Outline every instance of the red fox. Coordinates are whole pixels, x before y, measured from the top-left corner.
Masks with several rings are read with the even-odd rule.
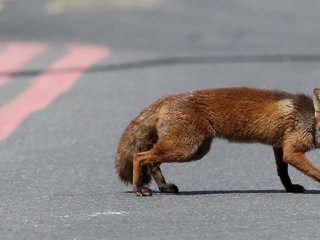
[[[178,193],[178,187],[173,184],[166,183],[160,168],[160,163],[185,162],[201,159],[210,149],[212,140],[216,137],[238,142],[253,142],[271,145],[273,149],[279,177],[286,191],[290,192],[299,193],[304,191],[303,186],[292,183],[288,173],[288,163],[294,167],[315,180],[320,182],[320,169],[306,157],[305,152],[315,148],[320,148],[320,88],[314,89],[313,98],[307,96],[303,94],[293,94],[281,91],[240,87],[236,88],[207,89],[163,97],[144,109],[129,125],[121,137],[115,163],[120,179],[125,182],[133,184],[133,191],[139,196],[152,196],[152,191],[147,186],[152,176],[157,184],[160,192],[169,193]]]

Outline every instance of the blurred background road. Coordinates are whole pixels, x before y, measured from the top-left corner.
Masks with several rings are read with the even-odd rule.
[[[131,186],[124,185],[118,180],[114,167],[114,159],[119,139],[128,122],[151,102],[163,95],[205,88],[237,86],[266,87],[311,94],[312,89],[320,86],[320,42],[319,21],[320,3],[316,1],[276,1],[231,0],[219,1],[201,0],[195,1],[167,0],[0,0],[0,237],[3,239],[220,239],[319,239],[319,185],[290,167],[290,173],[294,182],[304,185],[309,191],[305,194],[289,194],[285,193],[276,173],[272,149],[258,144],[237,144],[215,139],[211,151],[203,160],[191,163],[163,165],[163,171],[168,181],[176,183],[181,190],[181,195],[165,195],[156,193],[150,198],[137,198],[131,191]],[[318,151],[307,153],[312,160],[320,164]]]

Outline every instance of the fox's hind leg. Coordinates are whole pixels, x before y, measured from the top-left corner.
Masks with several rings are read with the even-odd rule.
[[[159,164],[163,163],[178,162],[186,162],[199,159],[205,155],[209,150],[209,146],[211,142],[212,138],[205,138],[202,134],[202,139],[194,139],[194,141],[185,141],[185,138],[176,139],[176,141],[167,138],[163,138],[155,145],[153,149],[145,152],[137,153],[134,155],[133,166],[133,189],[135,193],[139,196],[151,196],[152,194],[150,189],[145,186],[139,185],[139,181],[141,169],[143,166],[147,165],[151,168],[151,172],[158,184],[160,191],[169,192],[177,192],[178,188],[174,185],[166,184],[163,176],[159,167]]]
[[[283,150],[284,149],[275,147],[273,148],[276,162],[278,175],[279,176],[282,183],[287,192],[289,192],[300,193],[304,191],[304,187],[300,185],[296,184],[292,184],[291,180],[288,173],[288,164],[283,161]]]
[[[171,183],[166,183],[164,176],[163,176],[160,168],[160,164],[151,164],[150,166],[149,164],[149,169],[154,179],[158,186],[160,192],[165,193],[173,193],[177,194],[179,191],[177,186]]]
[[[133,188],[134,192],[138,195],[136,196],[150,196],[153,194],[152,193],[151,189],[143,185],[140,180],[141,174],[141,170],[144,165],[143,163],[149,159],[151,154],[150,155],[150,151],[146,151],[146,152],[135,153],[133,157],[133,182],[132,180]]]
[[[134,154],[133,165],[133,189],[137,196],[151,196],[152,192],[150,188],[144,186],[139,183],[141,170],[143,166],[147,165],[151,171],[151,173],[155,178],[160,190],[165,190],[165,186],[171,188],[167,185],[159,167],[160,164],[164,162],[176,162],[180,161],[181,157],[180,148],[168,143],[167,141],[160,141],[154,148],[148,151]],[[174,192],[175,191],[174,187],[171,187]],[[176,188],[177,191],[177,187],[174,185]]]

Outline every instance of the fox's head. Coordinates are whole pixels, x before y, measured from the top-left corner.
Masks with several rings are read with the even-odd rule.
[[[320,88],[315,88],[314,90],[313,101],[315,112],[315,126],[314,131],[315,131],[314,135],[315,139],[314,138],[315,146],[316,148],[320,148]]]

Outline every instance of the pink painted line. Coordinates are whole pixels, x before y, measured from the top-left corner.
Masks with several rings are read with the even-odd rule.
[[[90,67],[100,60],[108,56],[110,52],[107,48],[83,45],[72,45],[64,56],[49,67],[48,70],[34,79],[31,85],[14,100],[0,109],[0,141],[9,137],[17,128],[30,114],[41,110],[45,108],[60,95],[70,90],[82,74]],[[63,73],[55,75],[49,73],[53,71],[69,67],[74,67],[76,66],[79,70],[72,72]]]
[[[14,42],[7,45],[2,53],[0,53],[0,67],[1,71],[9,72],[8,74],[0,77],[0,87],[6,84],[12,75],[20,69],[27,63],[38,55],[45,51],[48,48],[46,44],[40,43],[24,43]]]

